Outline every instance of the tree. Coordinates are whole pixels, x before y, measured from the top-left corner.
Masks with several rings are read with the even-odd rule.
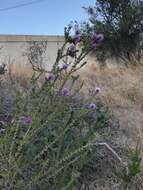
[[[143,0],[96,0],[95,6],[91,6],[85,9],[89,15],[89,22],[85,23],[82,29],[86,32],[90,30],[94,31],[96,29],[97,32],[104,34],[105,39],[96,52],[97,57],[100,61],[104,62],[107,58],[113,56],[119,59],[122,59],[126,64],[131,63],[140,63],[143,53]]]

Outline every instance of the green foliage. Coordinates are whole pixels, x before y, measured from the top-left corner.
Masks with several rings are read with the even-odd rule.
[[[45,73],[45,71],[41,69],[33,74],[30,87],[24,91],[18,90],[16,92],[16,98],[14,107],[13,118],[11,122],[5,123],[4,127],[5,131],[0,134],[0,189],[22,190],[26,189],[57,190],[73,189],[73,185],[75,180],[80,174],[81,169],[87,164],[91,157],[94,150],[96,139],[96,135],[98,128],[103,127],[107,123],[108,117],[108,110],[102,110],[102,106],[98,104],[96,109],[89,109],[82,100],[77,100],[75,95],[79,94],[79,90],[74,91],[74,86],[79,77],[74,77],[74,73],[87,63],[83,60],[87,54],[91,51],[90,45],[85,48],[82,48],[81,52],[76,52],[75,56],[69,59],[67,48],[69,44],[69,32],[67,28],[65,43],[59,51],[54,65],[50,73]],[[44,74],[46,74],[46,78],[42,86],[38,86],[38,79]],[[62,63],[69,63],[68,70],[61,69],[58,64]],[[63,94],[63,90],[65,87],[69,89],[69,94]],[[89,115],[92,116],[92,122],[90,122]],[[48,78],[51,73],[53,78]],[[93,115],[97,116],[93,119]],[[88,105],[91,102],[87,102]],[[68,84],[72,83],[71,86]]]
[[[137,148],[129,151],[128,159],[128,163],[126,167],[125,167],[120,171],[116,173],[118,177],[122,179],[123,183],[122,182],[123,189],[127,190],[130,183],[132,182],[133,178],[135,178],[140,172],[140,164],[141,160],[140,155],[140,150]]]
[[[95,30],[100,33],[104,34],[105,39],[101,46],[95,52],[99,60],[103,62],[109,57],[113,56],[121,59],[126,63],[132,62],[136,63],[136,62],[140,63],[142,57],[143,41],[142,35],[143,25],[143,1],[141,0],[97,0],[94,6],[90,6],[89,8],[85,8],[89,16],[89,23],[85,23],[83,26],[83,30],[87,33],[91,30]]]

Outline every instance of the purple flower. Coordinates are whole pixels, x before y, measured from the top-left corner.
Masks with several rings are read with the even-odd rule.
[[[55,79],[55,75],[52,73],[48,73],[46,77],[47,82],[48,81],[51,81]]]
[[[96,109],[96,104],[94,103],[90,103],[88,107],[88,108],[93,110]]]
[[[23,119],[24,126],[25,125],[30,125],[32,122],[32,117],[29,115],[25,115]]]
[[[79,31],[76,31],[76,33],[74,37],[74,40],[75,44],[79,43],[81,40],[82,35],[81,34]]]
[[[64,63],[62,67],[62,69],[67,70],[67,69],[69,65],[70,64]]]
[[[74,44],[72,42],[68,48],[68,55],[71,55],[69,56],[74,57],[76,52],[76,48]]]
[[[92,33],[91,40],[96,43],[97,43],[97,44],[102,42],[104,40],[104,36],[105,35],[101,34]]]
[[[100,34],[92,33],[91,38],[91,47],[94,48],[95,48],[97,44],[101,43],[104,39],[104,35],[102,34]]]
[[[96,87],[95,90],[96,93],[100,93],[101,92],[101,88],[100,87]]]
[[[70,92],[68,88],[64,87],[62,91],[63,96],[69,96]]]

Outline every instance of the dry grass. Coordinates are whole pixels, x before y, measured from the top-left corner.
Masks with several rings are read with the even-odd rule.
[[[139,143],[141,147],[141,156],[143,159],[143,66],[131,66],[127,68],[106,68],[108,67],[100,68],[93,65],[88,66],[88,64],[81,72],[81,78],[85,81],[85,85],[84,92],[88,94],[88,89],[95,88],[96,86],[100,86],[102,90],[101,95],[102,101],[107,105],[108,105],[114,116],[119,119],[120,128],[122,132],[120,136],[120,140],[123,145],[127,145],[130,147],[134,147]],[[143,161],[142,159],[141,174],[135,182],[140,186],[139,190],[143,189]],[[112,189],[111,187],[109,188],[106,185],[105,189]],[[96,189],[102,189],[101,188]],[[95,188],[90,188],[93,189]],[[117,188],[112,188],[115,189]]]
[[[101,95],[102,99],[110,108],[115,116],[119,119],[121,128],[125,131],[129,137],[134,139],[136,134],[136,138],[139,139],[142,144],[142,148],[143,146],[143,67],[141,66],[125,68],[120,69],[114,68],[113,69],[105,68],[100,69],[93,66],[89,66],[85,68],[85,69],[82,73],[82,77],[85,82],[86,86],[85,88],[96,87],[97,85],[101,87],[102,91]]]
[[[141,146],[141,150],[143,150],[143,70],[143,66],[131,66],[127,68],[110,68],[110,69],[106,67],[101,69],[96,67],[97,66],[90,65],[92,66],[88,66],[83,70],[82,75],[82,77],[85,82],[86,86],[85,89],[88,88],[94,88],[98,85],[102,88],[102,92],[101,95],[102,99],[110,108],[115,117],[119,119],[120,126],[123,132],[127,137],[126,142],[122,138],[123,143],[127,144],[130,146],[136,146],[138,142]],[[141,157],[143,157],[143,151],[141,153]],[[142,169],[143,167],[143,160],[142,162]],[[143,181],[143,174],[142,177],[142,183]]]

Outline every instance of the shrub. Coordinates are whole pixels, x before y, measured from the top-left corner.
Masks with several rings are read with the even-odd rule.
[[[43,55],[45,54],[47,46],[47,41],[43,41],[39,42],[33,41],[34,42],[30,42],[29,41],[28,46],[25,53],[23,55],[27,57],[29,62],[31,63],[33,70],[39,70],[44,66],[43,61]]]
[[[105,62],[106,59],[114,57],[122,60],[125,64],[134,63],[142,63],[143,50],[143,38],[142,34],[143,24],[143,14],[142,16],[143,8],[143,0],[115,0],[117,1],[112,0],[96,0],[95,5],[85,8],[89,16],[89,21],[83,25],[83,30],[88,33],[89,31],[94,30],[98,33],[104,33],[105,39],[98,51],[95,51],[95,54],[101,62]]]
[[[140,154],[140,150],[137,146],[136,149],[130,149],[128,155],[128,161],[126,165],[127,166],[123,168],[116,172],[116,174],[122,181],[122,187],[124,190],[128,189],[129,185],[133,182],[133,180],[140,172],[140,165],[141,161]]]
[[[30,87],[24,91],[16,90],[16,98],[13,106],[14,110],[12,115],[12,119],[8,122],[3,123],[0,133],[0,185],[1,189],[10,189],[14,190],[19,189],[48,189],[53,190],[68,189],[72,189],[76,178],[80,175],[80,171],[88,162],[91,158],[93,153],[96,140],[97,129],[106,125],[108,119],[106,110],[102,110],[100,103],[96,105],[95,102],[88,102],[86,103],[81,100],[77,101],[76,97],[79,93],[81,86],[75,92],[74,87],[78,78],[74,76],[74,73],[86,64],[85,57],[91,51],[96,40],[96,36],[90,40],[90,34],[86,45],[79,52],[77,44],[82,43],[82,34],[77,31],[76,30],[74,38],[69,35],[71,28],[69,27],[65,29],[65,42],[58,52],[56,60],[51,71],[47,72],[41,69],[32,75]],[[37,83],[39,79],[45,73],[45,80],[42,86],[40,88]],[[96,89],[94,95],[96,95],[97,91]],[[90,118],[92,115],[92,121]]]

